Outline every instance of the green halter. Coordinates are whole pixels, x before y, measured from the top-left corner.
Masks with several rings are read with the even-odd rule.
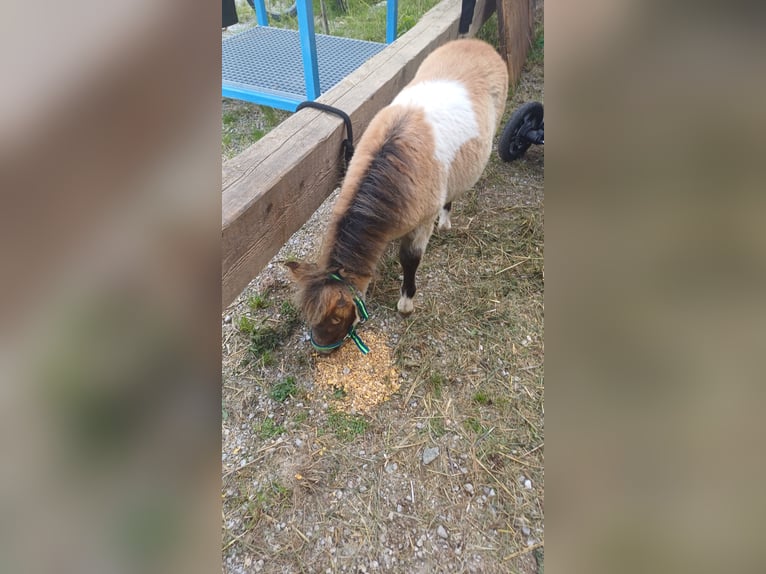
[[[369,347],[365,344],[356,332],[356,325],[353,323],[347,334],[341,340],[329,345],[320,345],[313,339],[313,332],[310,336],[310,340],[313,347],[319,351],[329,351],[340,347],[346,339],[351,338],[362,353],[366,355],[370,351]],[[335,273],[331,273],[329,277],[334,280],[342,283],[348,287],[353,296],[353,300],[357,309],[360,323],[364,323],[369,317],[365,304],[357,290],[339,275]]]

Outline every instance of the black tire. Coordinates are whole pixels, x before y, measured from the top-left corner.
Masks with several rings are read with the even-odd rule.
[[[509,162],[523,156],[532,144],[523,135],[533,130],[538,130],[544,126],[544,112],[543,105],[538,102],[528,102],[520,107],[512,114],[501,135],[498,145],[498,154],[503,161]]]
[[[278,21],[283,17],[295,17],[297,14],[297,8],[295,2],[290,3],[290,1],[278,0],[265,0],[266,9],[271,20]],[[254,0],[247,0],[252,9],[255,11]]]

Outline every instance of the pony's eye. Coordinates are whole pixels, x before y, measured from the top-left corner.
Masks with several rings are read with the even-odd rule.
[[[333,325],[337,325],[341,323],[341,318],[336,316],[333,316],[330,320]]]

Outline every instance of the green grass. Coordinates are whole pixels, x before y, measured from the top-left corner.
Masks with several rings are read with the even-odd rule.
[[[252,317],[245,315],[240,316],[237,321],[237,326],[240,332],[249,336],[250,342],[249,350],[250,354],[249,359],[258,361],[267,366],[274,363],[273,353],[292,333],[295,328],[300,322],[299,311],[288,301],[283,301],[279,307],[281,316],[279,322],[276,326],[266,325]],[[248,306],[254,310],[265,308],[269,305],[263,297],[253,295],[248,301]]]
[[[296,381],[294,377],[288,377],[276,383],[272,386],[269,392],[269,397],[273,400],[279,402],[283,402],[292,396],[296,396],[297,390]]]
[[[254,429],[262,439],[272,438],[280,435],[285,432],[285,428],[282,426],[275,423],[273,419],[267,418],[262,421],[254,425]]]
[[[238,330],[244,334],[251,335],[256,328],[256,322],[253,318],[243,315],[238,318],[237,323]]]
[[[435,399],[441,399],[443,389],[447,382],[447,379],[440,373],[433,373],[428,380],[428,385]]]
[[[428,421],[428,429],[429,433],[432,437],[437,438],[442,436],[446,433],[446,429],[443,416],[432,416]]]
[[[499,36],[497,14],[495,11],[476,33],[476,38],[483,40],[497,47],[499,44]]]
[[[481,434],[486,432],[486,428],[483,426],[479,420],[473,417],[468,417],[463,423],[464,428],[473,432],[477,434]]]
[[[340,411],[330,410],[327,421],[324,429],[333,433],[340,439],[346,442],[350,442],[358,436],[363,435],[370,423],[361,416],[348,414]]]
[[[473,401],[481,405],[491,405],[493,402],[489,395],[482,391],[478,391],[472,397]]]
[[[535,31],[536,35],[528,54],[527,61],[527,66],[538,64],[544,62],[544,31],[542,26]]]
[[[280,305],[280,312],[283,317],[289,321],[294,321],[299,317],[299,313],[297,308],[288,300],[284,300]]]
[[[259,294],[255,294],[248,297],[247,302],[248,307],[252,310],[264,309],[269,306],[269,303],[264,295]]]

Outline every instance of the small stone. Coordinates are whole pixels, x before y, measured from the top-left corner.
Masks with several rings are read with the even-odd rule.
[[[448,534],[445,528],[441,525],[440,524],[437,528],[437,534],[440,538],[444,539],[448,539]]]
[[[386,465],[385,470],[388,474],[395,472],[398,468],[398,464],[394,462],[393,462]]]
[[[526,526],[522,526],[521,530],[523,535],[525,536],[529,536],[531,533],[531,529]]]
[[[351,371],[350,370],[348,367],[344,367],[343,370],[343,374],[346,375],[350,374]]]
[[[359,492],[363,493],[367,491],[367,487],[363,485],[360,485],[358,491],[359,489]]]
[[[232,322],[232,316],[227,314],[224,318],[224,323],[229,324]]]
[[[532,489],[532,482],[530,479],[526,479],[524,482],[524,488],[530,490]]]
[[[438,447],[428,447],[423,450],[422,460],[424,465],[427,465],[434,461],[439,455],[439,451],[440,452]]]
[[[335,496],[337,499],[341,499],[343,496],[343,495],[342,491],[338,490],[337,492],[336,490]]]
[[[463,488],[470,494],[473,495],[474,493],[474,488],[472,484],[470,483],[466,483]]]
[[[296,438],[294,441],[295,446],[298,448],[302,447],[304,443],[304,441],[299,438]]]

